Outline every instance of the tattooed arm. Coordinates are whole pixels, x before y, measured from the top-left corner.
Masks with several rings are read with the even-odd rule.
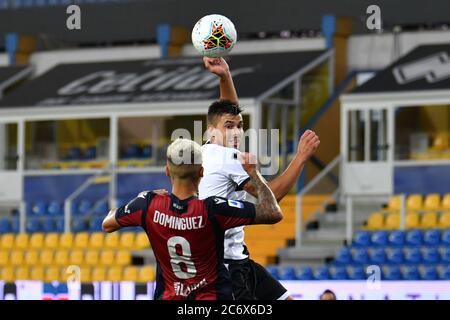
[[[256,194],[258,201],[256,205],[255,204],[256,214],[254,224],[273,224],[282,220],[283,216],[282,212],[273,193],[266,184],[265,180],[257,170],[256,167],[256,158],[252,155],[243,152],[240,156],[241,163],[244,169],[248,174],[252,181],[255,187]]]

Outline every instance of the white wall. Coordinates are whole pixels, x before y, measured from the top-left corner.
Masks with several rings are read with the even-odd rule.
[[[350,69],[382,69],[397,59],[419,45],[432,44],[441,44],[445,43],[450,44],[450,31],[422,31],[420,32],[409,32],[399,33],[395,38],[392,33],[363,35],[355,35],[350,38],[348,50],[348,64]]]
[[[8,57],[6,53],[0,53],[0,66],[4,66],[8,65]]]

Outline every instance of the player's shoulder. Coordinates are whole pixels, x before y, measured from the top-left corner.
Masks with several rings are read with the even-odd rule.
[[[211,209],[215,207],[220,207],[224,206],[233,207],[241,209],[244,208],[244,204],[242,201],[238,200],[232,200],[224,197],[216,196],[211,196],[209,197],[208,197],[203,200],[207,208]]]

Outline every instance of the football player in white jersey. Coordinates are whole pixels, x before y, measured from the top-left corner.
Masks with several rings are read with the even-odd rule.
[[[225,60],[221,58],[214,58],[204,58],[205,67],[220,78],[220,100],[213,103],[208,109],[208,130],[210,138],[206,144],[202,147],[204,174],[199,187],[199,198],[204,199],[210,196],[221,196],[229,199],[244,200],[246,193],[256,196],[255,186],[243,169],[237,157],[240,152],[238,149],[243,135],[243,119],[241,113],[241,109],[238,105],[238,99],[229,68]],[[233,292],[236,300],[264,300],[291,299],[289,292],[260,265],[249,258],[249,254],[244,241],[244,226],[225,231],[224,255],[233,283]],[[279,202],[290,191],[299,177],[306,162],[319,146],[320,142],[318,137],[312,130],[307,130],[300,139],[296,153],[286,170],[274,179],[267,183]]]

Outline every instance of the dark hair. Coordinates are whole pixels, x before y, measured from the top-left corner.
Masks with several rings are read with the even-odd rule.
[[[241,113],[242,109],[236,104],[229,100],[219,100],[212,103],[209,108],[207,118],[208,124],[213,124],[216,120],[216,118],[221,116],[225,114],[237,115]]]
[[[324,296],[324,295],[329,294],[333,295],[332,296],[332,300],[336,300],[336,296],[334,292],[328,289],[327,289],[320,295],[320,299],[322,300]]]

